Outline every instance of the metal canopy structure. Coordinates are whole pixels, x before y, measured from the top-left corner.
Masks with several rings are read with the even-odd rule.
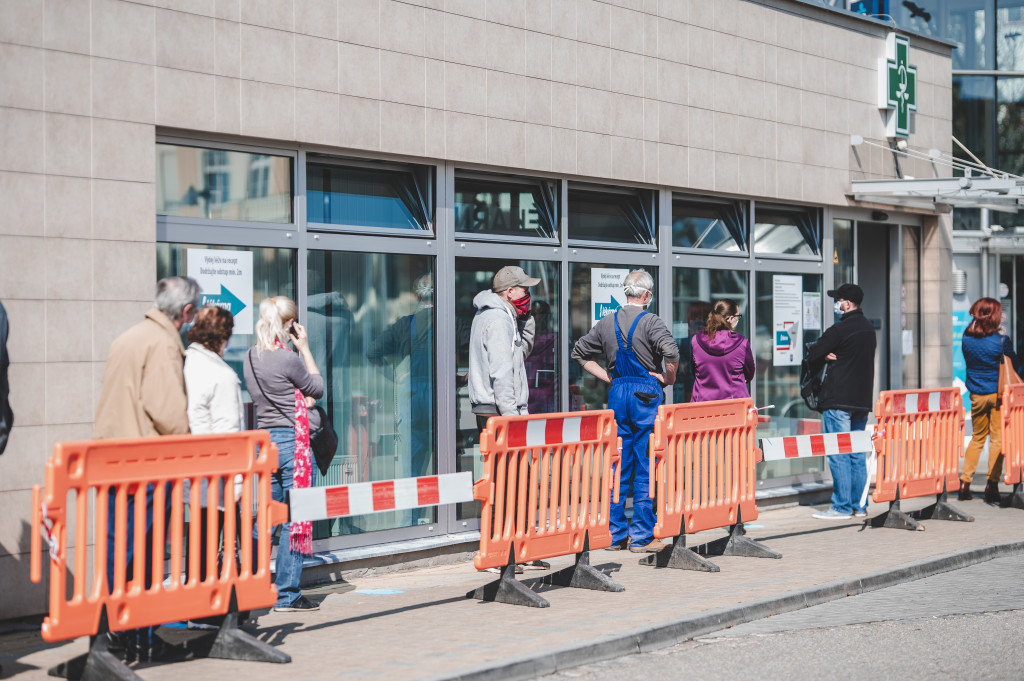
[[[1024,179],[970,176],[964,177],[916,179],[874,180],[853,181],[849,196],[855,201],[889,205],[945,213],[954,208],[983,208],[995,211],[1015,213],[1024,205]]]

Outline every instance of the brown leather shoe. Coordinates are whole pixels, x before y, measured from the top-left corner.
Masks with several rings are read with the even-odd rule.
[[[984,499],[985,503],[995,505],[1001,502],[1002,498],[998,488],[998,483],[993,481],[988,481],[984,493]]]
[[[973,495],[970,489],[970,484],[966,482],[961,481],[961,485],[960,489],[958,493],[958,501],[969,501],[974,499]]]
[[[636,553],[656,553],[666,548],[670,545],[664,543],[659,539],[656,538],[647,544],[642,546],[629,546],[629,551]]]
[[[628,548],[629,539],[627,538],[615,543],[608,547],[604,550],[615,551],[620,551]]]

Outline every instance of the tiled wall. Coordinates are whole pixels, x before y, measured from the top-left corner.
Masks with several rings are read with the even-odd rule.
[[[841,206],[851,178],[889,174],[883,155],[875,154],[861,167],[850,153],[849,134],[884,137],[874,100],[883,29],[855,19],[821,21],[835,15],[784,0],[141,0],[3,0],[0,4],[0,296],[11,316],[12,398],[18,424],[0,464],[0,553],[0,619],[44,611],[43,593],[26,579],[30,485],[42,480],[42,463],[54,441],[87,438],[110,340],[138,319],[149,304],[155,278],[154,139],[158,127],[434,158]],[[914,40],[911,59],[922,78],[914,146],[949,150],[951,73],[947,48]]]

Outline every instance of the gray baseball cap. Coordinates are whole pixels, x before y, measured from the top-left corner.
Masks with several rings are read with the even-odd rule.
[[[529,277],[521,267],[515,266],[505,266],[499,270],[493,278],[492,289],[496,294],[515,286],[531,287],[539,284],[541,279]]]

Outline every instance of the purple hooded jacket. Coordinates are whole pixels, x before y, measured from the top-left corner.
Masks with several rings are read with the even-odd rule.
[[[753,379],[755,366],[750,343],[748,339],[731,331],[719,330],[712,341],[703,331],[694,335],[691,340],[693,370],[695,379],[691,402],[701,402],[715,400],[749,397],[747,382]]]

